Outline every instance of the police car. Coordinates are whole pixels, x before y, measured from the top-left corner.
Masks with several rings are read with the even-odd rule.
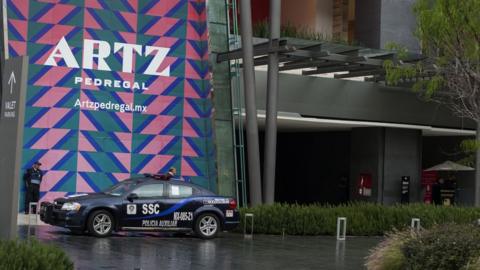
[[[196,185],[182,181],[174,180],[166,181],[155,175],[147,175],[144,177],[134,178],[122,181],[102,192],[90,194],[78,194],[62,198],[58,198],[52,202],[42,202],[40,209],[40,218],[45,223],[70,229],[73,233],[82,234],[86,232],[98,237],[107,237],[114,231],[166,231],[186,233],[193,231],[198,237],[205,239],[214,238],[221,230],[231,230],[239,224],[239,214],[236,201],[232,198],[222,197]]]

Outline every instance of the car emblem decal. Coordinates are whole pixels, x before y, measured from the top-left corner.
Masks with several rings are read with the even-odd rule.
[[[127,207],[127,215],[136,215],[137,211],[137,208],[136,204],[128,204]]]

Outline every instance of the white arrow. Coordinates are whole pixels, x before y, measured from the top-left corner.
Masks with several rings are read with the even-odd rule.
[[[13,86],[16,82],[16,80],[14,72],[12,70],[10,77],[8,81],[8,83],[10,86],[10,94],[12,94],[13,88]]]

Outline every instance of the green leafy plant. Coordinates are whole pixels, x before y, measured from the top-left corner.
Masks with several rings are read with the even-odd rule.
[[[237,230],[242,232],[245,213],[254,213],[254,232],[265,234],[312,235],[334,235],[336,231],[337,217],[347,217],[347,235],[364,236],[382,235],[394,229],[402,229],[409,226],[412,218],[420,218],[422,227],[429,228],[436,224],[450,223],[469,224],[480,218],[480,209],[471,207],[444,207],[422,204],[414,204],[387,206],[378,204],[357,202],[338,206],[314,204],[310,205],[290,204],[284,204],[262,205],[250,208],[240,208],[241,223]]]
[[[423,60],[415,64],[408,61],[408,53],[403,45],[395,44],[390,44],[387,48],[397,52],[395,59],[384,61],[384,67],[386,71],[385,81],[392,86],[398,85],[409,86],[421,96],[427,100],[442,104],[450,108],[452,112],[458,116],[472,120],[478,125],[480,124],[480,15],[480,1],[474,0],[453,1],[449,0],[417,0],[414,6],[414,12],[416,16],[417,26],[415,33],[420,42],[423,56]],[[465,150],[466,157],[457,162],[470,166],[475,166],[475,156],[478,150],[478,142],[468,141],[460,147]],[[480,135],[477,131],[476,140],[480,142]],[[476,179],[480,177],[477,172]]]
[[[469,262],[467,264],[463,269],[464,270],[476,270],[480,269],[480,256],[474,258]]]
[[[19,270],[44,270],[48,269],[63,270],[67,270],[74,269],[74,265],[65,253],[57,247],[40,243],[35,240],[22,241],[18,240],[16,241],[0,241],[0,269]]]
[[[394,231],[388,234],[386,238],[374,248],[370,252],[366,259],[365,267],[370,270],[394,270],[407,269],[411,270],[436,269],[442,270],[459,269],[479,269],[480,264],[480,228],[471,224],[451,224],[436,225],[429,229],[417,231],[409,229],[401,231]]]
[[[438,270],[460,269],[468,264],[480,251],[480,228],[470,225],[445,224],[440,226],[436,226],[429,230],[423,231],[411,239],[405,242],[402,249],[408,269],[440,269]]]
[[[381,270],[385,269],[392,270],[400,270],[405,269],[407,261],[403,253],[402,249],[406,242],[412,239],[412,232],[408,230],[403,231],[395,231],[387,234],[386,238],[370,251],[370,253],[366,259],[365,267],[366,266],[368,270]]]
[[[345,44],[355,44],[355,42],[348,42],[348,40],[341,39],[332,37],[316,31],[309,28],[305,26],[297,26],[289,22],[281,26],[280,33],[280,37],[286,37],[317,41],[324,41]],[[261,38],[269,38],[269,23],[265,20],[257,22],[253,26],[253,36]]]
[[[468,166],[474,167],[476,158],[475,157],[480,145],[480,142],[476,140],[472,139],[466,139],[468,140],[463,140],[460,144],[460,148],[464,156],[462,159],[458,160],[458,163]]]

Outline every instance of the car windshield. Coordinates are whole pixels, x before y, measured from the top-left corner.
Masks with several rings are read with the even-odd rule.
[[[133,181],[127,180],[124,181],[120,182],[103,191],[103,193],[116,196],[121,196],[125,194],[127,192],[131,190],[138,183]]]

